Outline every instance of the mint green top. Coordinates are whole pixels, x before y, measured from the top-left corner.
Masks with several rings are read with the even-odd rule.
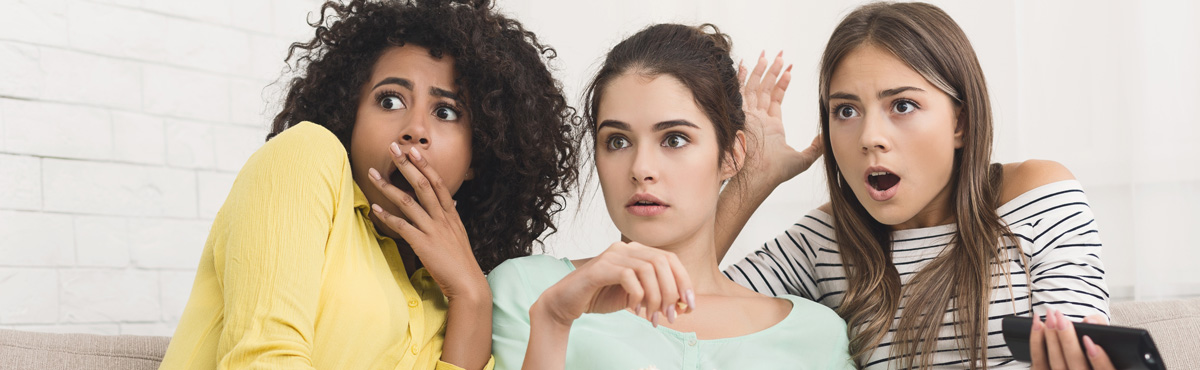
[[[625,310],[607,314],[585,314],[572,325],[566,356],[566,369],[705,369],[855,369],[849,355],[845,322],[826,306],[792,295],[778,297],[793,302],[792,310],[782,321],[761,331],[737,337],[706,340],[697,339],[696,333],[681,332],[661,326],[655,328],[648,321]],[[497,370],[521,369],[530,333],[529,309],[543,291],[575,269],[570,260],[543,255],[536,255],[509,260],[496,267],[488,276],[494,298],[493,332],[493,353]]]

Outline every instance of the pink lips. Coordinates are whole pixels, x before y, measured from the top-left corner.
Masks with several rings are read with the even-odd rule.
[[[625,207],[628,212],[634,216],[647,217],[657,216],[665,212],[669,206],[654,196],[647,193],[637,193],[627,203]]]
[[[879,172],[888,172],[898,177],[895,173],[885,167],[879,166],[871,166],[865,171],[863,180],[867,191],[871,198],[876,201],[881,202],[887,201],[893,198],[897,193],[901,181],[897,180],[896,184],[885,190],[877,190],[872,184],[870,180],[872,173]]]

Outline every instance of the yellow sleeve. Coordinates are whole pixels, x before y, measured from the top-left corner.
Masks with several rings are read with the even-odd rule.
[[[217,346],[218,369],[264,368],[269,369],[310,369],[314,330],[326,244],[340,199],[354,199],[343,194],[345,182],[352,181],[346,152],[334,135],[322,127],[309,123],[303,123],[285,131],[268,142],[249,159],[238,176],[225,203],[214,222],[210,243],[214,243],[214,265],[221,283],[225,311],[224,324]]]
[[[449,363],[439,360],[438,360],[435,367],[435,370],[465,370],[465,369]],[[490,356],[488,361],[483,370],[494,370],[494,357]]]

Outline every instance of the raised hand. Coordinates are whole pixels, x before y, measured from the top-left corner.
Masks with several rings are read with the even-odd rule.
[[[781,106],[791,79],[791,65],[785,69],[781,51],[769,66],[764,51],[760,56],[753,70],[749,71],[741,64],[738,68],[739,80],[742,81],[743,109],[746,115],[746,127],[749,134],[749,145],[746,163],[739,175],[756,182],[765,179],[767,184],[773,187],[796,176],[809,168],[823,153],[823,142],[818,135],[807,148],[798,151],[787,144],[782,117]]]
[[[415,147],[410,147],[408,154],[403,152],[395,142],[390,147],[394,163],[413,189],[416,199],[382,178],[376,168],[369,169],[369,174],[375,186],[401,210],[404,218],[391,214],[375,203],[371,209],[385,226],[399,234],[418,257],[447,297],[452,299],[467,294],[483,294],[490,291],[483,274],[472,252],[466,231],[455,207],[455,203],[439,175]]]
[[[543,317],[552,320],[554,324],[568,326],[584,313],[607,313],[629,308],[640,315],[643,309],[651,323],[656,325],[663,320],[674,322],[677,315],[691,312],[695,306],[695,296],[689,276],[681,263],[673,253],[645,246],[635,242],[616,242],[598,256],[592,259],[543,292],[533,310],[542,310]]]

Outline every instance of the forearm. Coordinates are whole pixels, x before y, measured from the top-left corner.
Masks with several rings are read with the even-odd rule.
[[[766,199],[778,184],[771,181],[754,181],[741,174],[733,178],[726,185],[719,198],[715,232],[716,250],[718,258],[723,258],[728,252],[734,241],[755,211]]]
[[[447,325],[441,360],[468,370],[481,369],[488,363],[491,352],[492,326],[492,299],[490,291],[486,286],[482,289],[477,289],[468,294],[461,294],[448,298],[449,304],[447,319]]]
[[[522,369],[551,370],[565,369],[567,342],[570,330],[570,323],[564,324],[561,320],[553,318],[547,310],[543,309],[544,302],[540,300],[530,308],[531,331]]]

